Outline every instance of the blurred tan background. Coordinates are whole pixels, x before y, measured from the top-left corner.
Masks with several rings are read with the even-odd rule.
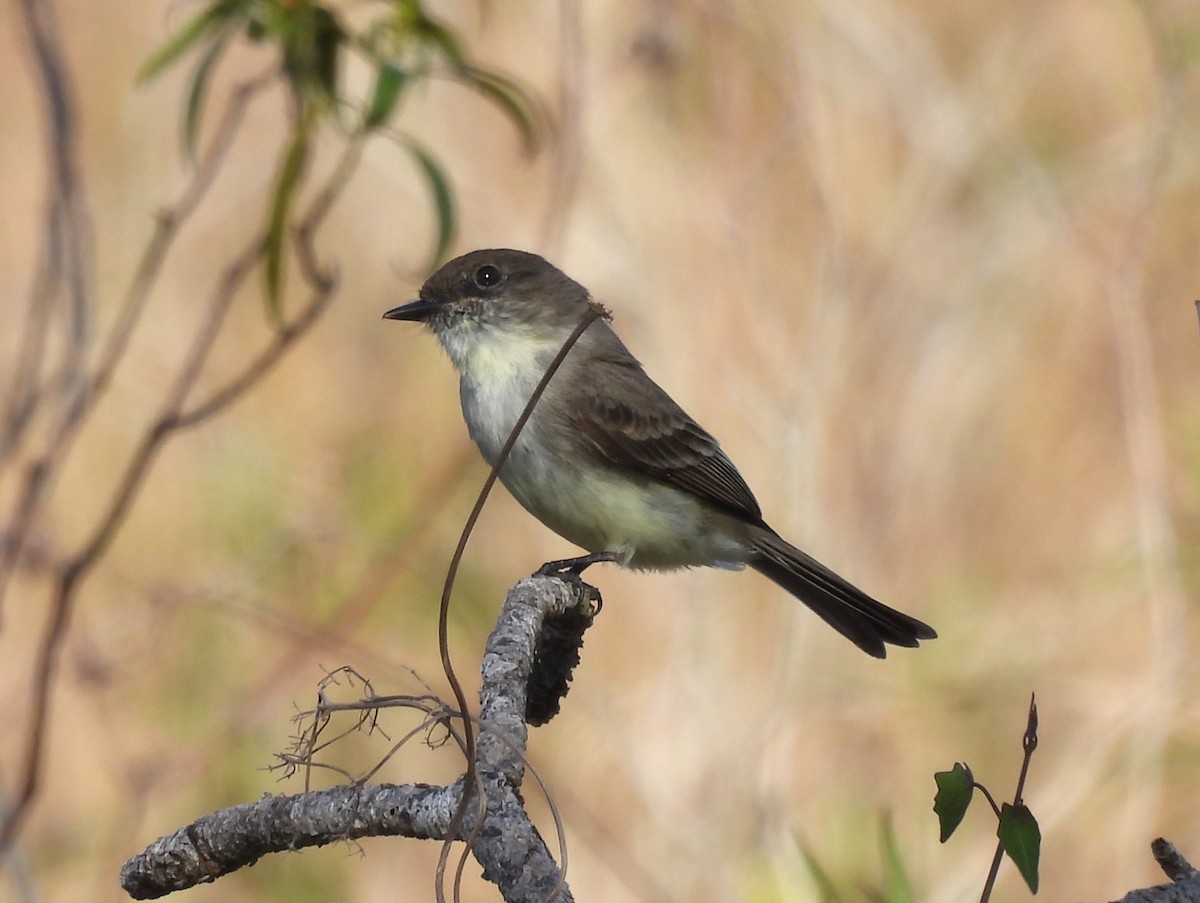
[[[723,441],[778,530],[884,600],[935,625],[941,639],[873,662],[756,574],[589,572],[607,600],[561,716],[530,736],[531,759],[558,799],[570,846],[569,881],[578,900],[808,901],[819,897],[801,851],[806,846],[852,900],[883,880],[880,824],[890,816],[919,900],[978,899],[994,845],[994,821],[979,807],[944,847],[932,811],[933,773],[965,760],[998,798],[1012,795],[1029,692],[1037,691],[1043,728],[1025,794],[1043,829],[1043,895],[1049,900],[1107,900],[1160,880],[1147,846],[1161,834],[1200,859],[1200,724],[1195,663],[1200,401],[1200,253],[1200,10],[1190,3],[832,2],[445,2],[433,6],[484,60],[515,75],[545,99],[558,119],[548,151],[529,161],[508,121],[461,86],[439,85],[415,95],[399,124],[441,157],[453,179],[463,221],[455,250],[507,245],[541,252],[591,289],[651,374]],[[0,900],[121,900],[119,864],[155,838],[219,806],[302,789],[266,772],[325,670],[352,663],[385,694],[419,687],[408,667],[445,694],[436,648],[436,605],[447,560],[485,471],[461,424],[455,376],[430,335],[379,316],[415,293],[430,243],[430,201],[410,160],[384,141],[373,146],[318,243],[343,279],[331,311],[260,388],[224,416],[170,443],[119,540],[80,598],[56,691],[44,788],[0,885]],[[190,5],[57,3],[79,99],[102,317],[111,319],[154,221],[187,176],[177,140],[184,72],[135,89],[136,67],[192,9]],[[38,540],[51,550],[85,533],[153,409],[220,266],[261,221],[282,131],[277,102],[263,101],[166,269],[131,353],[56,494]],[[436,844],[379,840],[271,859],[187,896],[188,901],[431,900]],[[40,113],[17,17],[0,17],[0,260],[10,324],[29,296],[46,177]],[[506,587],[547,560],[574,552],[497,492],[468,549],[453,612],[454,659],[474,686],[480,649]],[[27,713],[29,660],[46,612],[45,586],[31,573],[10,594],[0,646],[0,779],[11,780]],[[204,385],[214,385],[267,338],[258,281],[240,299]],[[410,749],[379,777],[444,782],[460,769],[451,752]],[[226,61],[214,97],[261,61],[245,49]],[[994,900],[1028,899],[1017,871],[1005,863]],[[360,768],[387,743],[353,741],[345,763]],[[499,899],[469,864],[468,900]],[[18,335],[0,335],[6,379]]]

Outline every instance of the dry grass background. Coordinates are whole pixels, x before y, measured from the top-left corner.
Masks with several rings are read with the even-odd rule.
[[[504,118],[459,87],[424,90],[403,119],[452,171],[464,220],[456,249],[501,245],[541,251],[593,290],[648,370],[725,443],[779,530],[890,603],[936,625],[939,641],[871,662],[756,575],[591,573],[607,598],[563,714],[531,737],[532,760],[554,789],[570,839],[569,877],[578,900],[816,900],[802,845],[855,897],[882,875],[878,826],[890,815],[921,901],[977,898],[994,844],[994,826],[981,810],[943,847],[930,809],[934,772],[964,759],[999,796],[1012,793],[1028,694],[1037,690],[1043,728],[1026,795],[1043,828],[1043,895],[1050,900],[1105,900],[1158,880],[1147,843],[1161,833],[1200,858],[1200,724],[1195,663],[1200,399],[1200,334],[1192,301],[1200,292],[1200,14],[1189,2],[725,2],[686,0],[470,4],[437,5],[484,59],[517,75],[560,111],[556,142],[530,162]],[[342,292],[322,324],[254,394],[217,421],[173,441],[76,614],[57,691],[45,788],[0,889],[0,900],[119,900],[118,865],[147,842],[215,807],[299,788],[261,770],[287,742],[294,705],[308,705],[323,669],[352,662],[387,693],[415,686],[404,665],[442,689],[435,644],[437,590],[461,523],[485,473],[460,424],[453,373],[429,336],[379,315],[415,292],[432,220],[422,185],[407,160],[383,144],[372,149],[320,244],[342,273]],[[134,71],[175,20],[167,3],[57,4],[79,93],[101,296],[109,317],[161,207],[183,183],[176,138],[181,79],[135,90]],[[261,220],[281,122],[264,103],[161,283],[134,349],[57,494],[39,540],[51,550],[80,535],[103,504],[219,265]],[[430,900],[435,844],[375,841],[274,859],[186,896],[191,900]],[[45,174],[39,113],[15,14],[1,18],[0,256],[11,324],[28,296]],[[469,548],[453,620],[455,658],[469,677],[505,586],[568,548],[498,494]],[[29,657],[45,611],[45,589],[31,573],[10,597],[0,647],[0,770],[10,776],[26,711]],[[265,338],[261,300],[245,293],[209,380]],[[411,750],[384,777],[444,781],[458,769],[450,753]],[[1028,898],[1006,864],[996,899]],[[231,61],[228,82],[256,61],[249,52]],[[6,373],[18,335],[0,332]],[[495,898],[472,879],[467,899]]]

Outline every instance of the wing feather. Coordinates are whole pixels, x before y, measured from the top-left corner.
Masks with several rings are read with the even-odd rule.
[[[595,362],[604,368],[604,379],[590,379],[586,371],[580,373],[573,396],[583,400],[570,411],[573,424],[609,460],[673,484],[755,523],[762,520],[760,506],[743,478],[715,440],[644,373],[640,365],[630,356],[605,356]]]

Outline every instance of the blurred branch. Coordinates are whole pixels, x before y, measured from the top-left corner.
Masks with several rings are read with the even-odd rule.
[[[186,414],[183,408],[207,361],[234,298],[260,259],[263,236],[256,236],[224,269],[208,309],[171,389],[129,461],[111,501],[90,536],[77,553],[66,561],[57,572],[50,621],[39,650],[32,681],[32,720],[13,804],[0,824],[0,849],[9,844],[37,790],[49,707],[49,697],[60,650],[80,583],[108,548],[128,514],[165,440],[181,429],[215,415],[266,375],[291,343],[312,327],[331,299],[337,280],[316,264],[316,253],[311,244],[314,232],[347,182],[349,169],[340,165],[295,232],[303,277],[309,281],[314,295],[296,318],[278,328],[274,342],[225,388]],[[351,142],[342,160],[349,166],[358,159],[357,142]]]
[[[128,463],[112,500],[88,539],[77,552],[56,570],[49,622],[39,646],[31,681],[31,719],[13,801],[0,824],[0,850],[11,843],[37,791],[42,765],[42,752],[48,725],[49,699],[62,645],[80,585],[110,544],[124,520],[164,441],[174,430],[178,413],[200,372],[237,290],[257,262],[259,244],[257,240],[226,268],[211,302],[209,311],[157,417],[144,434]]]
[[[218,281],[207,312],[163,402],[131,456],[109,504],[80,548],[55,569],[50,615],[38,648],[32,674],[30,723],[11,804],[0,819],[0,850],[10,845],[38,789],[49,711],[49,702],[60,652],[80,585],[114,540],[166,439],[185,426],[191,426],[216,413],[257,382],[272,368],[287,347],[314,324],[332,297],[336,281],[316,264],[313,236],[348,179],[345,167],[339,167],[295,232],[299,257],[307,262],[301,274],[312,287],[313,297],[295,320],[281,327],[270,350],[259,358],[233,383],[233,389],[186,413],[182,410],[208,359],[233,300],[260,259],[264,237],[258,234],[225,268]],[[266,83],[260,78],[239,88],[209,153],[177,205],[159,216],[159,225],[137,270],[122,312],[107,344],[107,351],[89,382],[91,390],[80,391],[66,408],[42,455],[29,469],[0,563],[0,592],[13,572],[53,477],[68,454],[79,429],[94,408],[123,354],[174,238],[210,186],[240,124],[247,104]],[[344,160],[357,161],[357,142],[352,142]]]
[[[158,213],[156,229],[144,252],[103,351],[88,380],[78,383],[76,395],[59,411],[59,419],[41,452],[27,468],[21,489],[0,550],[0,617],[7,589],[45,499],[80,430],[105,393],[114,371],[123,359],[156,280],[176,238],[207,192],[228,152],[250,101],[271,82],[262,76],[236,88],[210,148],[176,203]],[[0,443],[0,464],[18,448],[20,433],[36,406],[37,398],[29,398],[32,407],[18,425],[10,424]],[[35,300],[33,307],[47,310],[50,305]],[[17,384],[26,377],[18,376]]]
[[[175,428],[191,427],[218,413],[255,385],[279,360],[293,343],[300,338],[315,324],[334,296],[337,276],[334,270],[319,264],[314,242],[315,233],[356,170],[366,136],[360,134],[348,142],[335,169],[295,229],[293,239],[302,277],[314,293],[296,316],[277,327],[272,341],[237,374],[222,387],[190,409],[179,414],[175,421]]]
[[[550,250],[560,251],[568,233],[568,219],[579,191],[584,161],[584,144],[583,128],[586,93],[585,83],[587,52],[580,0],[559,0],[559,83],[561,88],[556,119],[558,123],[556,149],[552,164],[550,202],[539,228],[539,246],[546,248],[547,257]]]
[[[28,311],[25,332],[6,412],[4,433],[0,438],[0,462],[6,460],[20,441],[37,410],[39,397],[46,388],[39,385],[55,299],[65,290],[67,326],[59,372],[50,379],[50,386],[76,392],[81,381],[90,337],[90,222],[77,170],[77,135],[74,97],[64,61],[52,5],[44,0],[22,0],[20,7],[37,76],[43,92],[48,153],[52,177],[49,181],[44,243]]]
[[[159,840],[122,866],[121,885],[135,899],[149,899],[211,881],[251,864],[267,854],[374,836],[400,836],[435,840],[466,839],[462,828],[478,818],[482,826],[469,841],[472,854],[484,868],[484,877],[498,886],[505,900],[532,903],[573,900],[560,870],[524,808],[522,797],[528,724],[539,720],[532,713],[555,712],[570,680],[570,667],[599,603],[599,593],[589,585],[556,577],[532,577],[511,587],[483,656],[480,724],[482,729],[475,750],[476,784],[461,778],[447,786],[350,784],[330,789],[272,798],[217,811]],[[456,819],[465,785],[479,787],[465,803],[474,818]]]
[[[455,33],[426,16],[417,0],[389,3],[383,19],[369,26],[382,35],[378,43],[355,44],[361,39],[343,26],[335,8],[319,4],[210,2],[143,67],[143,79],[156,75],[193,50],[200,50],[183,117],[186,152],[193,159],[211,77],[233,35],[273,45],[278,57],[271,70],[236,87],[192,178],[173,206],[161,211],[114,321],[103,338],[100,353],[89,362],[96,305],[89,274],[90,226],[76,160],[77,118],[50,0],[22,0],[21,10],[33,59],[43,87],[50,172],[44,243],[0,432],[0,466],[22,467],[0,534],[0,607],[40,523],[59,476],[127,353],[179,234],[224,169],[249,105],[272,83],[286,82],[291,118],[264,225],[217,276],[206,311],[193,328],[190,345],[116,479],[111,497],[75,547],[47,555],[49,607],[26,681],[31,699],[18,762],[0,810],[0,853],[11,846],[38,792],[58,664],[80,589],[120,531],[168,438],[219,414],[259,383],[326,311],[338,287],[336,268],[319,260],[315,236],[358,167],[364,143],[394,115],[404,80],[433,75],[432,57],[501,108],[527,140],[537,133],[536,105],[521,87],[501,74],[470,64]],[[273,334],[265,345],[204,399],[190,401],[237,296],[261,262]],[[339,58],[349,46],[365,46],[388,87],[349,126],[342,116],[356,105],[340,97]],[[309,166],[319,128],[328,128],[345,137],[341,157],[302,213],[296,211],[311,179]],[[430,154],[418,154],[426,180],[435,188],[438,255],[449,245],[454,221],[448,180]],[[290,318],[283,309],[284,266],[293,256],[308,298]],[[49,348],[61,349],[62,359],[48,376],[45,357]],[[36,446],[27,449],[37,420],[47,423]],[[60,325],[55,311],[65,303]]]
[[[76,398],[65,405],[67,412],[77,409],[88,334],[88,299],[90,292],[86,262],[90,231],[83,191],[77,180],[75,115],[70,81],[62,57],[57,28],[49,2],[23,0],[20,9],[44,98],[47,153],[50,159],[49,198],[44,219],[44,239],[5,415],[4,430],[0,437],[0,466],[15,455],[37,413],[47,389],[57,386]],[[48,387],[41,384],[45,350],[56,300],[65,285],[68,295],[68,317],[60,373],[50,378]],[[17,524],[30,517],[39,497],[47,468],[34,464],[27,469],[27,489],[17,509]],[[5,536],[0,558],[0,614],[8,571],[21,549],[20,527]]]
[[[151,290],[169,251],[182,226],[195,210],[214,180],[233,142],[250,102],[276,79],[273,72],[243,83],[233,90],[230,103],[217,127],[208,152],[195,170],[192,180],[174,205],[158,213],[156,229],[143,255],[92,382],[91,389],[93,400],[103,393],[115,369],[123,358],[134,330],[140,320]]]

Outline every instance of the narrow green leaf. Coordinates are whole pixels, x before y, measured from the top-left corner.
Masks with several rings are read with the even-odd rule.
[[[363,120],[364,129],[370,130],[383,124],[389,119],[401,92],[408,79],[408,73],[388,63],[384,63],[379,66],[374,90]]]
[[[488,100],[497,106],[513,123],[520,135],[525,151],[530,154],[536,153],[541,143],[545,119],[539,106],[530,93],[514,80],[495,72],[478,67],[468,66],[463,69],[461,76],[469,86],[481,93]]]
[[[1041,835],[1037,820],[1025,805],[1013,806],[1005,802],[1001,807],[1001,814],[997,835],[1005,851],[1015,864],[1032,892],[1036,895],[1038,888],[1038,871]]]
[[[889,903],[911,903],[914,899],[913,890],[901,853],[890,813],[884,813],[881,817],[880,832],[884,863],[886,890],[886,898]]]
[[[422,39],[436,46],[452,66],[457,69],[466,67],[466,57],[456,34],[450,29],[431,18],[419,13],[417,18],[411,24],[411,30]]]
[[[296,102],[302,105],[313,99],[323,102],[336,101],[340,53],[347,37],[335,14],[328,8],[309,2],[279,3],[264,20],[266,41],[278,42],[282,53],[283,69]]]
[[[435,247],[429,269],[433,269],[442,261],[453,239],[457,226],[456,208],[449,183],[439,163],[420,145],[412,139],[401,135],[400,140],[412,156],[432,194],[437,222]]]
[[[346,38],[346,34],[333,12],[323,6],[317,6],[313,13],[313,73],[316,83],[324,94],[329,98],[337,98],[337,79],[339,68],[339,52]]]
[[[283,277],[284,245],[288,222],[288,217],[307,155],[311,114],[302,113],[279,170],[273,194],[267,232],[263,250],[265,269],[267,311],[272,318],[277,321],[281,318],[281,294]]]
[[[940,840],[943,844],[953,833],[961,822],[972,798],[974,787],[974,779],[970,770],[964,763],[956,763],[951,771],[939,772],[934,775],[938,789],[935,797],[933,809],[939,820],[940,830]]]
[[[195,151],[203,109],[212,72],[235,32],[231,29],[227,29],[210,46],[197,66],[192,76],[186,100],[182,137],[183,148],[189,159],[195,159]]]
[[[171,37],[141,65],[136,77],[137,83],[142,84],[154,78],[184,55],[213,28],[232,24],[241,7],[246,5],[247,0],[222,0],[208,6],[194,17]]]

